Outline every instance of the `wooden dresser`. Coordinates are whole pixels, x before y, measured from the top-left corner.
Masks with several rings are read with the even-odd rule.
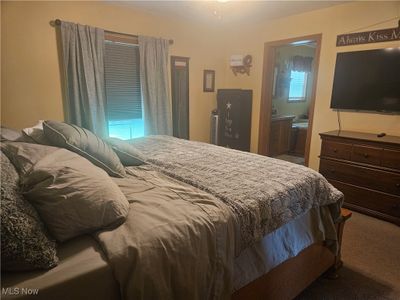
[[[390,136],[378,137],[374,134],[345,131],[332,131],[320,134],[322,141],[320,160],[320,167],[319,171],[338,189],[344,193],[345,197],[345,207],[395,223],[400,225],[400,137]]]

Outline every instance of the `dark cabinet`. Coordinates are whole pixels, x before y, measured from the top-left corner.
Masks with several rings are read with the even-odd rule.
[[[295,116],[284,116],[286,117],[272,118],[271,123],[270,132],[270,136],[269,155],[273,157],[283,154],[288,154],[290,147],[290,142],[292,126],[292,122]]]
[[[219,89],[217,95],[217,105],[219,117],[218,122],[219,122],[218,127],[218,145],[244,151],[250,151],[251,120],[252,106],[252,90],[232,89]]]

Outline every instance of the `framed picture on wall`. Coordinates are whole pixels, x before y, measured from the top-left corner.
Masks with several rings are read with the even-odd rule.
[[[215,90],[215,71],[213,70],[204,70],[203,77],[203,92],[214,92]]]

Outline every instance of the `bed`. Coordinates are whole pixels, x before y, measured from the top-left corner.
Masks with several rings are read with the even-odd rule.
[[[262,251],[270,246],[276,249],[276,240],[280,234],[275,234],[244,254],[235,262],[235,284],[236,290],[231,299],[291,299],[326,271],[335,271],[340,265],[340,259],[327,249],[320,243],[314,242],[296,255],[282,262],[272,253]],[[3,274],[2,283],[2,288],[10,288],[23,287],[29,289],[39,289],[40,293],[34,299],[121,299],[117,282],[114,279],[112,271],[100,246],[92,237],[87,235],[75,239],[59,247],[58,252],[60,259],[60,264],[55,268],[48,271],[35,271],[20,273]],[[253,268],[257,268],[253,261],[255,256],[252,252],[261,253],[262,260],[271,264],[264,265],[255,272],[250,268],[246,267],[246,259],[253,264]],[[281,229],[280,233],[286,234],[286,238],[294,239],[298,221]],[[5,296],[4,299],[27,299],[26,295]],[[257,276],[267,270],[265,275]],[[347,218],[350,212],[345,212]],[[287,233],[294,229],[291,235]],[[310,268],[311,263],[315,268]],[[308,231],[302,231],[303,235]],[[304,274],[300,278],[298,274]]]
[[[126,177],[113,179],[130,203],[129,213],[125,223],[114,229],[101,230],[75,238],[59,245],[58,252],[60,262],[58,266],[47,271],[34,271],[2,274],[3,299],[25,299],[27,295],[9,293],[17,288],[40,289],[35,299],[86,299],[95,295],[97,299],[226,299],[230,298],[239,299],[292,299],[325,271],[340,267],[340,244],[344,221],[350,214],[341,212],[342,194],[329,185],[321,175],[304,167],[273,159],[207,144],[187,141],[164,136],[154,136],[132,141],[131,145],[146,163],[141,166],[125,168]],[[266,170],[260,170],[264,163]],[[267,198],[270,205],[264,205]]]

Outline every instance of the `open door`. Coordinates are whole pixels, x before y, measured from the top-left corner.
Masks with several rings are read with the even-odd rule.
[[[313,35],[265,43],[262,90],[260,113],[258,153],[264,155],[273,157],[308,166],[315,98],[321,42],[321,34]]]

